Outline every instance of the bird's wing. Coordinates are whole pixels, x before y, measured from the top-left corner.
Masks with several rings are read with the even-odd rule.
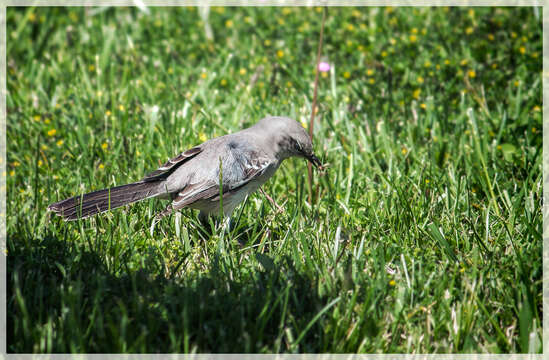
[[[156,170],[146,175],[142,180],[142,181],[146,182],[164,179],[172,173],[179,167],[186,162],[201,152],[202,152],[202,147],[198,146],[185,151],[174,157],[170,159],[160,167]]]
[[[222,167],[223,189],[223,197],[231,194],[235,192],[263,174],[270,166],[274,165],[274,161],[257,151],[249,150],[236,149],[229,146],[224,156],[221,160]],[[219,176],[219,166],[218,164],[217,177],[204,180],[189,184],[179,191],[174,199],[172,204],[174,208],[181,208],[200,200],[205,200],[218,201],[220,197]],[[212,163],[210,166],[217,166]]]

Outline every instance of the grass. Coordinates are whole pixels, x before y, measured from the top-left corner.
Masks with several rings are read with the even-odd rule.
[[[205,22],[194,8],[151,8],[149,15],[132,8],[9,8],[7,12],[7,162],[8,352],[297,352],[492,353],[541,352],[542,286],[542,151],[541,21],[539,8],[329,8],[327,16],[323,57],[333,65],[331,71],[320,76],[318,112],[314,140],[316,151],[328,166],[324,174],[315,174],[315,200],[309,205],[305,161],[288,159],[263,189],[285,210],[280,213],[258,192],[237,209],[231,232],[205,236],[197,227],[196,213],[188,210],[160,221],[151,237],[148,230],[155,214],[166,206],[161,200],[150,200],[83,221],[65,223],[45,212],[47,204],[79,193],[134,181],[168,158],[208,138],[245,128],[268,114],[290,116],[306,124],[310,116],[315,57],[322,8],[211,8],[208,20],[215,38],[206,39]]]

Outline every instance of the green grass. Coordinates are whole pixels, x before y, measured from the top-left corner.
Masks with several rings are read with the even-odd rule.
[[[209,138],[242,129],[267,115],[285,115],[307,123],[310,115],[317,41],[322,8],[211,8],[209,19],[215,39],[207,40],[200,15],[194,8],[151,8],[150,16],[130,8],[8,8],[7,15],[7,145],[8,352],[466,352],[541,352],[542,286],[542,144],[541,27],[539,8],[329,8],[323,54],[332,65],[332,72],[319,78],[319,110],[314,134],[314,148],[328,167],[324,174],[315,173],[315,201],[309,205],[305,161],[289,159],[263,188],[285,209],[280,213],[258,192],[236,211],[233,231],[208,237],[197,229],[196,213],[188,210],[160,221],[152,237],[148,230],[155,214],[166,206],[161,200],[150,200],[83,221],[65,223],[45,212],[47,204],[83,192],[138,180],[166,159]]]

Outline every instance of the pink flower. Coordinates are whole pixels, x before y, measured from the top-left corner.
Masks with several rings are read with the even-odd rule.
[[[321,72],[328,72],[330,69],[331,68],[329,63],[327,62],[321,61],[323,62],[319,62],[318,66],[318,70]]]

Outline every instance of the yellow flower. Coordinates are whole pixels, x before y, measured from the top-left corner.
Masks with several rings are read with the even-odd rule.
[[[413,96],[415,99],[419,99],[421,93],[421,89],[416,89],[415,91],[414,89]]]
[[[103,92],[99,90],[99,92],[98,90],[96,94],[97,96],[98,97],[102,97],[103,93]]]
[[[271,44],[271,40],[267,39],[264,41],[264,45],[266,46],[270,46]]]
[[[425,67],[427,68],[431,66],[432,65],[430,61],[426,60],[428,61],[425,61],[424,66]]]
[[[492,66],[493,69],[495,69],[499,66],[498,65],[497,63],[493,63]]]
[[[48,150],[48,146],[44,144],[42,144],[41,147],[41,149],[45,151],[46,150]]]
[[[374,70],[372,69],[367,69],[366,74],[368,76],[372,76],[374,74]]]
[[[386,51],[382,51],[381,54],[382,57],[386,57],[388,55]]]
[[[279,25],[284,25],[285,23],[284,19],[282,18],[278,18],[277,21]]]
[[[409,39],[411,43],[415,43],[417,40],[417,36],[415,35],[411,35],[410,34]]]
[[[318,7],[315,7],[316,12],[320,13],[321,11],[322,13],[322,7],[316,6]]]
[[[225,26],[228,28],[232,28],[234,24],[232,20],[228,19],[230,20],[228,20],[225,22]]]
[[[343,74],[343,77],[347,79],[350,78],[351,75],[349,71],[345,71]]]
[[[35,121],[40,121],[41,120],[41,116],[39,115],[34,115],[34,117],[33,117]]]
[[[488,34],[488,36],[487,36],[490,41],[494,41],[495,38],[493,34]]]
[[[111,114],[112,114],[110,110],[107,110],[105,113],[106,116],[111,116]]]
[[[467,59],[463,59],[462,61],[461,59],[460,65],[463,66],[467,65],[468,61]]]
[[[29,19],[31,22],[35,22],[36,20],[36,15],[34,13],[30,13],[29,15]]]
[[[286,85],[289,89],[290,88],[293,86],[292,82],[288,81],[287,81]]]
[[[395,45],[396,44],[396,40],[393,38],[392,37],[389,41],[391,45]]]
[[[347,30],[352,31],[354,31],[355,28],[354,27],[352,24],[348,24],[347,26]]]
[[[52,129],[48,131],[47,134],[47,135],[51,137],[55,136],[56,132],[57,133],[56,129]]]
[[[473,70],[469,70],[468,72],[468,76],[471,78],[475,78],[476,76],[476,72]]]
[[[422,109],[426,109],[427,107],[428,106],[424,103],[421,103],[420,106]]]
[[[283,58],[284,56],[284,51],[282,50],[278,50],[277,53],[277,57],[279,58]]]
[[[470,17],[474,17],[475,13],[474,9],[469,9],[468,14]]]
[[[37,164],[39,167],[42,166],[43,163],[42,160],[38,160]]]
[[[250,16],[246,16],[244,19],[245,22],[248,23],[248,24],[252,22],[252,18]]]
[[[370,78],[369,81],[370,84],[374,84],[375,83],[375,79],[374,78]]]
[[[13,161],[15,162],[12,162],[12,166],[15,167],[21,166],[19,165],[21,164],[17,161]]]
[[[430,183],[430,180],[429,179],[425,179],[425,183],[428,184]]]
[[[98,168],[99,166],[99,169],[104,169],[104,165],[103,164],[99,164]]]
[[[449,65],[450,64],[450,60],[448,59],[447,58],[444,62],[445,65]]]
[[[92,63],[88,68],[90,72],[93,72],[95,69],[95,67]]]
[[[526,50],[527,49],[523,46],[522,45],[519,49],[519,51],[521,54],[525,54]]]
[[[13,170],[11,170],[9,174],[10,176],[14,176],[15,175],[15,171]]]
[[[48,118],[47,117],[44,121],[45,124],[50,124],[51,120]]]
[[[511,32],[511,36],[512,38],[516,38],[517,36],[517,34],[515,32]]]
[[[396,281],[394,280],[390,280],[389,283],[390,286],[395,286],[396,285]]]
[[[532,110],[535,112],[540,112],[541,110],[540,106],[536,105],[537,106],[534,106]]]
[[[412,28],[411,31],[412,34],[417,34],[418,33],[418,29],[416,28]]]
[[[57,141],[56,144],[56,145],[60,147],[61,146],[63,145],[64,141],[65,140],[61,139]]]
[[[240,75],[245,75],[247,71],[245,68],[241,68],[239,71]]]
[[[440,64],[436,64],[435,67],[437,70],[440,70],[441,67]]]
[[[108,148],[108,144],[107,143],[103,143],[101,146],[102,149],[105,150]]]
[[[328,77],[328,72],[321,72],[321,76],[324,78]]]
[[[471,27],[467,27],[465,31],[468,35],[473,33],[474,29]]]
[[[424,78],[420,76],[418,76],[417,79],[417,81],[419,84],[423,84],[424,82]]]
[[[401,151],[402,155],[406,155],[408,151],[406,147],[403,146],[401,149]]]
[[[202,72],[200,75],[200,76],[202,79],[206,79],[207,75],[206,72]]]
[[[123,104],[119,105],[119,109],[120,111],[124,111],[125,109],[123,105],[121,105]]]
[[[222,86],[226,86],[227,84],[227,80],[226,79],[222,79],[220,82],[220,83]]]
[[[282,13],[285,15],[289,15],[292,11],[291,8],[285,7],[282,9]]]
[[[361,16],[361,12],[356,9],[355,8],[352,12],[352,16],[355,17],[359,17]]]
[[[203,142],[207,140],[207,139],[206,135],[202,132],[200,132],[199,135],[199,140]]]
[[[520,81],[518,80],[517,79],[514,83],[514,86],[518,87],[520,85]]]

